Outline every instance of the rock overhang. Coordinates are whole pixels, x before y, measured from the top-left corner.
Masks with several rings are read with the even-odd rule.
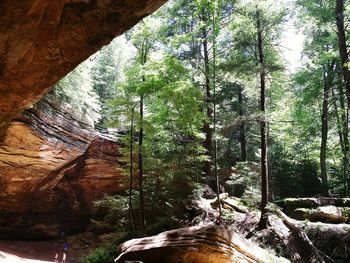
[[[29,106],[40,100],[58,80],[62,78],[84,60],[130,28],[143,18],[158,9],[167,0],[57,0],[53,1],[39,0],[12,1],[8,0],[0,2],[0,137],[4,134],[12,119]]]

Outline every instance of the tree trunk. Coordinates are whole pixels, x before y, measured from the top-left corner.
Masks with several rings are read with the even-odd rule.
[[[349,61],[349,57],[348,55],[346,39],[344,23],[344,0],[336,0],[336,6],[335,11],[336,17],[337,31],[339,51],[341,61],[342,65],[342,70],[345,89],[347,100],[347,106],[345,110],[345,105],[344,98],[342,103],[340,104],[344,104],[343,120],[344,127],[343,128],[344,149],[343,160],[344,184],[345,197],[349,194],[349,183],[348,168],[349,164],[348,157],[349,150],[348,131],[348,109],[350,106],[350,72],[347,64]],[[340,98],[343,96],[341,91]]]
[[[142,94],[140,97],[140,121],[139,140],[139,155],[138,153],[139,161],[139,189],[140,205],[141,223],[141,227],[145,229],[145,221],[144,202],[143,183],[143,156],[142,152],[143,138],[143,106],[144,98]]]
[[[348,139],[349,131],[349,123],[348,116],[349,114],[348,107],[346,107],[345,98],[344,93],[343,86],[340,86],[339,96],[340,105],[341,109],[342,129],[342,134],[344,146],[343,153],[343,170],[344,190],[344,194],[346,198],[349,194],[349,158],[349,137]]]
[[[323,76],[324,80],[323,99],[322,107],[321,124],[321,136],[320,157],[320,162],[321,178],[323,186],[323,193],[326,197],[327,196],[329,195],[328,190],[328,180],[327,175],[326,156],[327,142],[328,134],[328,111],[329,91],[330,87],[329,86],[328,75],[326,74],[330,74],[324,67],[324,71]]]
[[[216,192],[218,201],[219,213],[218,221],[220,222],[221,220],[222,212],[220,198],[220,185],[218,172],[217,157],[217,148],[216,129],[217,120],[216,109],[216,42],[215,33],[213,33],[213,77],[212,81],[213,91],[213,124],[214,146],[214,175],[216,183]],[[215,27],[216,21],[215,12],[214,10],[212,24],[213,28],[213,32],[215,31]]]
[[[239,131],[239,135],[241,154],[241,161],[245,162],[246,160],[247,162],[247,156],[246,141],[245,126],[245,122],[242,120],[242,123],[240,124]],[[243,119],[244,114],[243,105],[243,100],[242,89],[240,86],[238,92],[239,111],[239,116]]]
[[[227,144],[227,148],[225,152],[225,155],[228,160],[229,160],[228,164],[231,166],[235,166],[237,162],[237,161],[234,157],[232,151],[232,147],[233,143],[236,138],[235,137],[235,131],[233,128],[229,136]]]
[[[143,127],[144,115],[144,94],[141,94],[140,97],[139,109],[140,119],[139,140],[138,158],[139,174],[139,200],[141,223],[141,227],[144,229],[146,225],[145,218],[145,205],[144,201],[143,182],[143,141],[144,131]],[[146,64],[147,60],[147,45],[143,43],[141,46],[141,51],[140,62],[142,66]],[[145,76],[142,76],[142,82],[145,82]]]
[[[129,225],[130,229],[135,229],[135,225],[133,213],[132,200],[133,179],[133,153],[134,133],[134,109],[133,107],[131,115],[130,128],[130,173],[129,192]]]
[[[259,229],[266,228],[267,221],[266,214],[266,208],[268,201],[268,172],[267,149],[267,128],[265,112],[266,110],[266,79],[264,55],[263,44],[262,28],[260,14],[258,9],[256,13],[257,17],[257,31],[258,49],[260,72],[260,106],[261,118],[260,122],[261,142],[261,185],[262,187],[261,192],[262,196],[261,203],[261,216],[259,224]]]
[[[333,104],[335,111],[337,123],[339,142],[342,154],[343,155],[342,160],[343,187],[343,193],[345,197],[348,195],[348,181],[347,183],[348,177],[348,153],[349,149],[348,130],[348,111],[345,106],[345,102],[344,93],[342,85],[339,86],[338,94],[335,94],[334,89],[332,89]],[[339,106],[338,108],[337,100],[339,100]]]
[[[342,123],[342,119],[339,112],[339,108],[337,102],[337,98],[338,100],[337,94],[335,94],[334,89],[331,89],[332,95],[332,101],[335,112],[336,119],[337,123],[337,129],[338,131],[339,143],[342,154],[344,151],[344,145],[343,132]]]
[[[349,137],[348,139],[349,129],[348,125],[349,121],[348,122],[349,114],[349,110],[348,106],[345,110],[344,108],[344,136],[343,134],[344,140],[344,150],[343,159],[344,171],[345,197],[348,197],[349,195],[349,187],[350,183],[349,170],[349,158],[348,160],[349,154]]]
[[[347,102],[349,108],[350,106],[350,72],[348,66],[346,65],[349,61],[346,39],[344,23],[344,0],[336,0],[336,6],[335,10],[336,20],[337,30],[338,42],[340,57],[342,65],[342,69],[344,82],[346,90]]]
[[[205,72],[205,82],[206,104],[206,110],[208,121],[205,123],[203,128],[205,135],[204,148],[205,146],[207,156],[211,159],[206,161],[204,165],[204,172],[207,179],[211,178],[212,173],[211,168],[213,153],[212,140],[213,136],[212,131],[211,124],[213,117],[213,111],[211,106],[212,100],[211,87],[210,78],[209,55],[207,37],[207,32],[204,30],[202,34],[203,40],[203,44],[202,42],[203,47],[204,63],[205,69],[204,74]]]

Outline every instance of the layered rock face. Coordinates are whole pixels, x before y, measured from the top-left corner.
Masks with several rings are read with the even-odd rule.
[[[117,36],[129,29],[141,19],[153,12],[167,0],[57,0],[53,1],[41,0],[26,0],[16,1],[6,0],[0,2],[0,133],[4,133],[11,120],[30,105],[35,103],[49,90],[51,86],[73,69],[81,62]]]
[[[131,240],[121,244],[118,250],[119,255],[115,262],[132,262],[155,263],[175,263],[179,262],[186,263],[230,263],[234,262],[241,263],[247,263],[290,262],[284,259],[275,257],[242,237],[238,234],[221,227],[213,225],[206,226],[198,226],[168,231],[155,236],[144,238]]]
[[[40,238],[57,236],[63,231],[77,230],[84,226],[85,221],[92,210],[92,201],[106,193],[121,193],[125,189],[122,174],[118,160],[118,143],[95,132],[76,120],[53,103],[46,101],[25,112],[22,117],[13,121],[7,131],[5,138],[0,144],[0,236],[10,238]],[[41,108],[45,108],[44,112]]]

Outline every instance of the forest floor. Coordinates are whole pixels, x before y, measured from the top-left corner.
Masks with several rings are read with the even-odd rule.
[[[60,240],[56,241],[22,241],[4,240],[0,240],[0,263],[35,263],[54,262],[55,254],[58,253],[59,257],[59,262],[61,262],[63,248],[63,244]],[[78,262],[77,258],[79,258],[75,252],[67,252],[67,262],[74,263]]]
[[[285,257],[293,262],[302,262],[306,263],[313,262],[349,262],[350,232],[350,224],[334,224],[323,222],[311,222],[307,220],[300,221],[289,217],[276,205],[269,205],[267,229],[251,232],[257,227],[260,216],[260,212],[244,205],[239,198],[231,197],[225,193],[220,195],[220,200],[222,204],[222,224],[228,228],[241,234],[246,237],[250,236],[251,241],[279,256]],[[86,232],[66,237],[64,240],[59,239],[47,241],[26,241],[0,240],[0,263],[35,263],[54,262],[55,254],[59,253],[59,262],[61,262],[63,246],[65,240],[71,245],[67,254],[67,263],[78,263],[81,256],[86,255],[101,244],[109,244],[125,236],[127,232],[108,233],[97,235],[92,232]],[[193,218],[183,224],[187,226],[203,225],[213,223],[218,218],[218,201],[213,192],[210,197],[193,200]]]

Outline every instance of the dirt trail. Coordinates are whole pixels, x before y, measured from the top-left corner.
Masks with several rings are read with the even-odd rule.
[[[0,240],[0,263],[35,263],[54,262],[55,254],[59,252],[59,262],[62,260],[63,243],[59,241],[22,241]],[[67,256],[67,263],[77,263],[77,257],[68,251]]]

